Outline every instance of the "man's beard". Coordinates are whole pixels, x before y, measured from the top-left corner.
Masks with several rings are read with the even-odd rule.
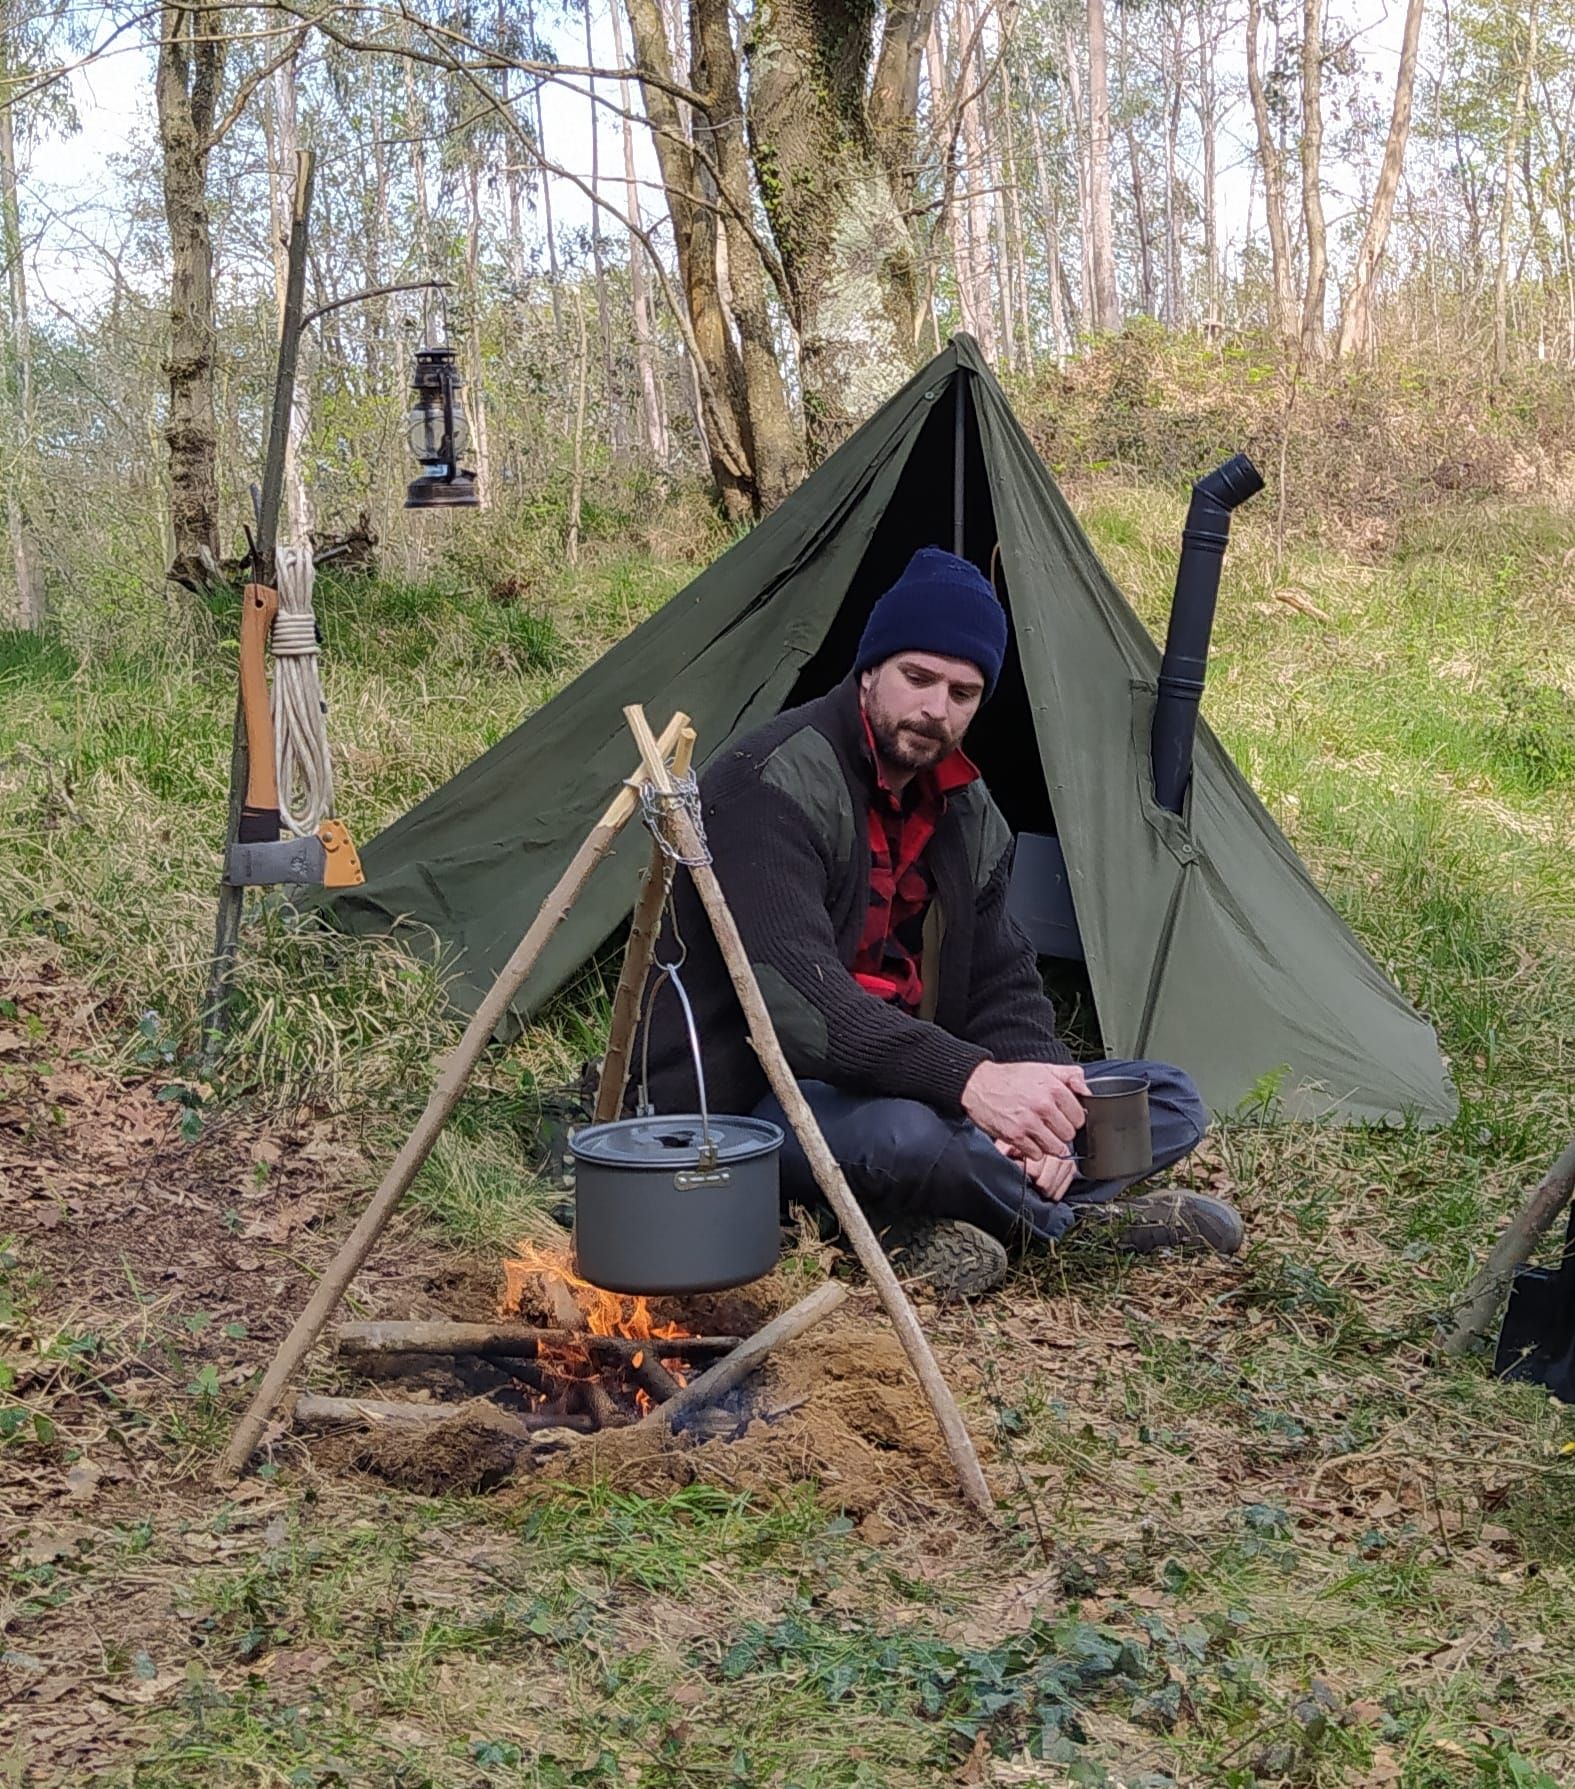
[[[948,755],[956,742],[942,723],[926,721],[894,722],[877,704],[866,699],[866,715],[878,753],[885,761],[902,770],[917,771],[932,767]]]

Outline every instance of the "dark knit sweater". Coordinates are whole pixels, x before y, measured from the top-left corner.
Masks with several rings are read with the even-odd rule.
[[[985,1059],[1068,1063],[1030,944],[1005,911],[1013,840],[1003,819],[978,779],[951,796],[924,857],[936,890],[926,922],[927,958],[923,1017],[883,1001],[859,986],[850,972],[864,927],[870,891],[869,810],[876,772],[863,741],[857,682],[851,677],[826,696],[786,712],[725,750],[701,778],[703,820],[714,864],[794,1074],[877,1096],[909,1097],[955,1111],[971,1073]],[[749,1112],[768,1089],[731,984],[690,877],[680,869],[674,886],[678,926],[688,954],[682,977],[695,1009],[712,1111]],[[693,1111],[694,1075],[678,1002],[670,990],[659,995],[651,1019],[651,1094],[658,1111]],[[665,961],[676,948],[669,920],[659,947]]]

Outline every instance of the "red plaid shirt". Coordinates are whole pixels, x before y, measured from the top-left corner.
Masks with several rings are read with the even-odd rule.
[[[948,795],[976,780],[980,772],[960,750],[955,750],[936,765],[914,776],[899,797],[886,783],[866,716],[863,722],[866,745],[876,769],[876,788],[869,808],[870,894],[866,920],[851,972],[862,987],[882,1000],[916,1012],[922,998],[921,958],[924,920],[933,895],[933,881],[922,857],[946,808]]]

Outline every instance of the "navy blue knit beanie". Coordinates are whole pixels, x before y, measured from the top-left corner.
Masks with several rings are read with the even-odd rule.
[[[1007,617],[989,582],[971,562],[939,548],[927,547],[916,552],[895,584],[877,600],[864,630],[854,664],[855,675],[903,651],[921,651],[965,660],[978,666],[985,679],[985,697],[992,692],[1000,672],[1007,642]]]

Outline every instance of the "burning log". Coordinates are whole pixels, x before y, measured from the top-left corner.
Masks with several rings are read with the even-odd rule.
[[[642,1350],[631,1357],[628,1364],[633,1378],[656,1404],[661,1404],[677,1395],[681,1384],[649,1350]]]
[[[847,1287],[838,1281],[827,1281],[741,1344],[641,1419],[645,1425],[673,1425],[687,1415],[725,1395],[764,1362],[774,1349],[790,1342],[840,1306],[848,1296]]]
[[[295,1428],[313,1432],[348,1425],[375,1426],[384,1422],[412,1426],[431,1426],[474,1415],[478,1408],[484,1411],[488,1425],[523,1440],[553,1428],[592,1433],[598,1425],[593,1416],[542,1412],[508,1413],[488,1404],[419,1403],[407,1401],[325,1396],[303,1393],[296,1398],[292,1414]]]
[[[338,1351],[342,1357],[353,1359],[390,1355],[421,1354],[441,1355],[470,1354],[490,1358],[534,1360],[543,1352],[560,1352],[567,1347],[584,1350],[593,1358],[629,1363],[636,1354],[685,1359],[706,1359],[724,1355],[739,1347],[741,1338],[734,1336],[665,1336],[642,1338],[575,1333],[516,1324],[489,1324],[442,1321],[384,1321],[343,1324],[336,1332]]]
[[[592,1422],[598,1429],[610,1429],[630,1426],[634,1419],[630,1412],[621,1407],[604,1385],[594,1378],[576,1382],[576,1389]]]

